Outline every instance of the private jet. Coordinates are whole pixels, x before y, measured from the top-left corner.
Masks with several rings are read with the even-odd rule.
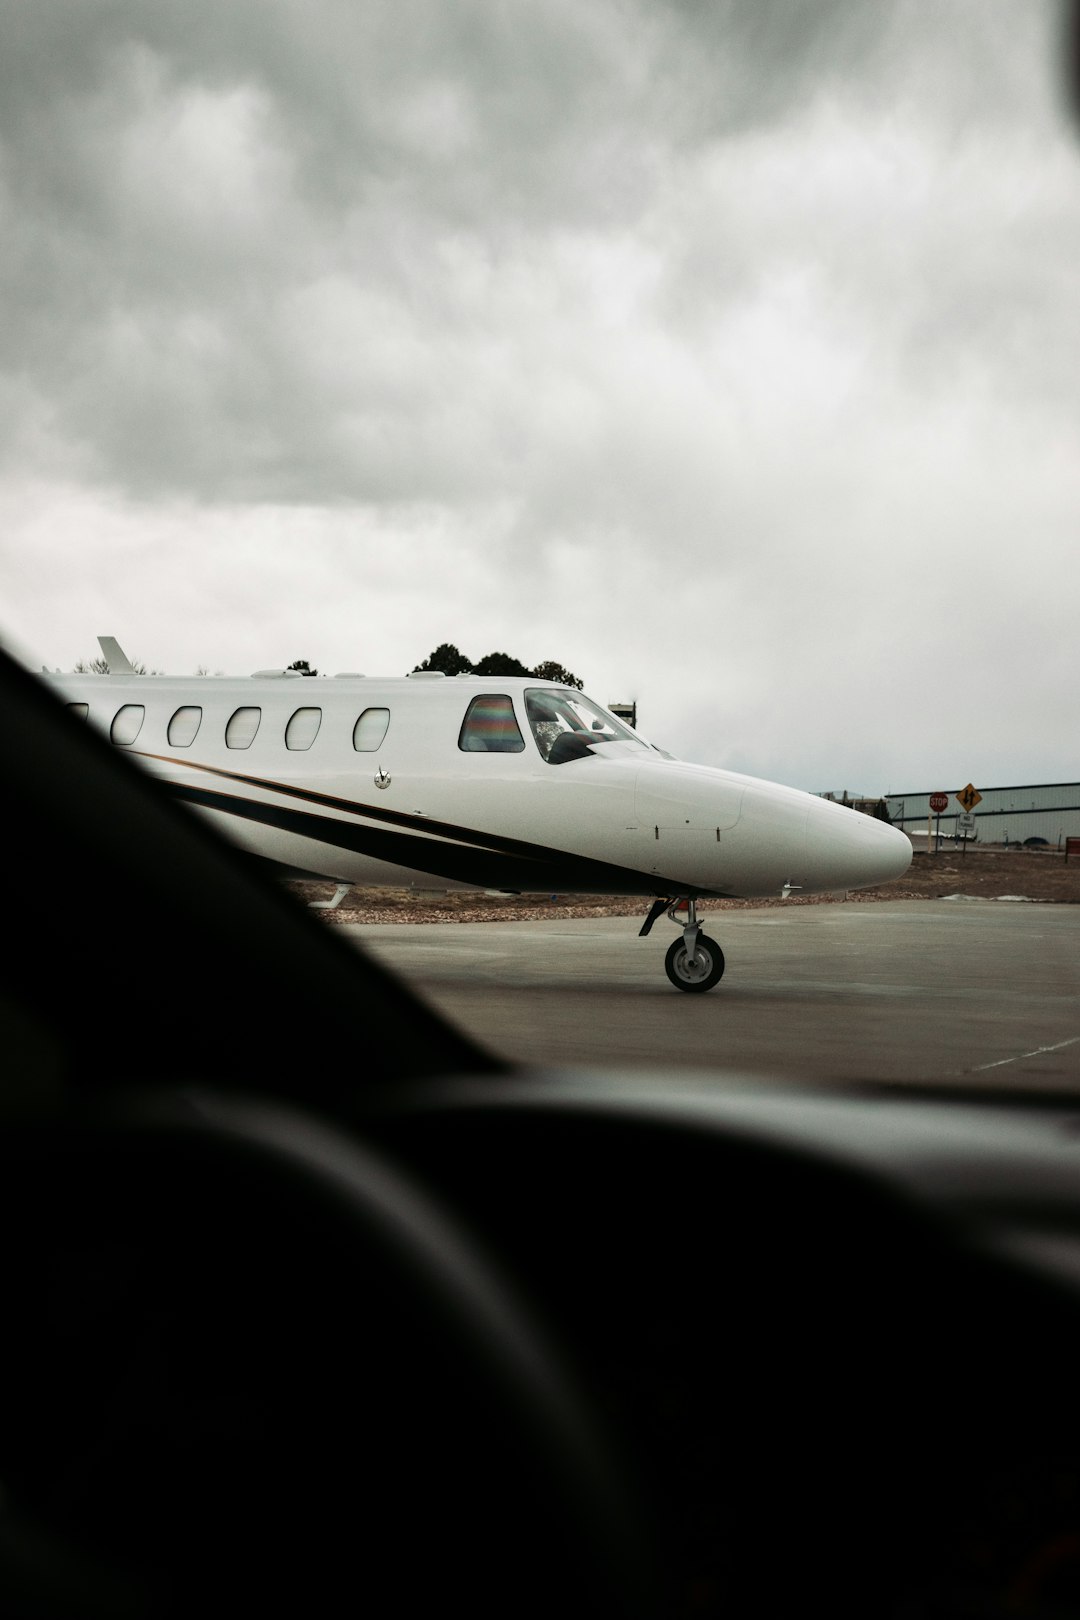
[[[911,841],[888,824],[788,786],[674,759],[574,688],[492,676],[447,677],[427,671],[383,680],[351,673],[315,682],[290,669],[263,669],[248,677],[169,677],[138,674],[114,637],[98,637],[109,673],[49,677],[68,707],[152,771],[175,798],[195,807],[241,847],[285,876],[334,880],[336,905],[353,885],[471,889],[517,894],[640,894],[653,900],[640,931],[645,936],[664,912],[683,929],[665,955],[665,973],[678,990],[709,991],[725,971],[723,949],[700,930],[700,899],[845,892],[898,879],[913,858]]]
[[[578,690],[525,678],[453,677],[428,672],[376,679],[353,673],[312,681],[296,670],[267,668],[245,678],[149,676],[137,673],[114,637],[98,637],[109,673],[50,676],[65,705],[146,766],[175,798],[197,808],[243,849],[287,877],[332,880],[337,904],[353,885],[487,890],[504,893],[639,895],[653,900],[639,933],[646,936],[665,911],[682,930],[665,955],[667,977],[680,991],[704,992],[719,982],[726,964],[722,948],[700,930],[699,900],[847,891],[900,878],[913,857],[909,838],[885,823],[805,792],[738,773],[676,760]]]

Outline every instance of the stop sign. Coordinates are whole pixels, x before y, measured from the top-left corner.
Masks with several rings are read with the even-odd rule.
[[[941,792],[936,792],[931,795],[929,801],[930,809],[936,813],[940,813],[947,809],[948,801],[948,794]]]

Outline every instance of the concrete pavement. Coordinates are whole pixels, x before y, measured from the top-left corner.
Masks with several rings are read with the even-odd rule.
[[[637,939],[638,918],[447,924],[342,925],[342,929],[495,1053],[511,1060],[563,1065],[701,1069],[809,1081],[909,1081],[990,1088],[1080,1089],[1080,907],[997,901],[846,903],[705,913],[704,931],[719,941],[728,960],[725,978],[705,995],[688,995],[669,986],[662,959],[677,931],[663,918],[647,939]]]

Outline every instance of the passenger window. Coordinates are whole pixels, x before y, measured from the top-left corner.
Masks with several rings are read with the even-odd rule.
[[[193,742],[201,724],[203,709],[199,706],[185,706],[178,709],[170,720],[167,731],[168,744],[173,747],[187,747]]]
[[[65,706],[76,718],[83,719],[88,719],[88,704],[84,702],[71,702]]]
[[[322,714],[321,708],[307,707],[296,710],[286,725],[285,739],[287,748],[291,750],[305,750],[310,749],[320,729]]]
[[[145,707],[139,704],[130,704],[122,707],[114,717],[110,732],[111,741],[118,746],[131,746],[139,734],[145,718]]]
[[[226,745],[232,749],[245,749],[250,747],[258,730],[261,719],[261,709],[257,707],[242,707],[235,711],[228,722],[225,735]]]
[[[364,710],[355,724],[353,734],[353,746],[356,751],[369,752],[378,750],[387,732],[390,719],[390,711],[386,708],[377,708],[373,707]]]
[[[516,720],[511,699],[504,695],[484,695],[476,698],[470,703],[459,737],[459,749],[466,751],[479,751],[515,753],[524,751],[525,744]]]

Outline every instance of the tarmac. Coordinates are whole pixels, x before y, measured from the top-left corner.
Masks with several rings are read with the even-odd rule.
[[[665,918],[642,940],[635,917],[472,923],[342,925],[340,931],[390,967],[443,1014],[504,1060],[558,1067],[648,1068],[655,1073],[707,1070],[736,1085],[749,1077],[816,1084],[873,1082],[1032,1092],[1080,1092],[1080,906],[956,898],[931,901],[859,902],[712,912],[703,906],[703,931],[720,942],[727,962],[724,979],[707,994],[686,994],[669,985],[663,954],[679,933]]]

